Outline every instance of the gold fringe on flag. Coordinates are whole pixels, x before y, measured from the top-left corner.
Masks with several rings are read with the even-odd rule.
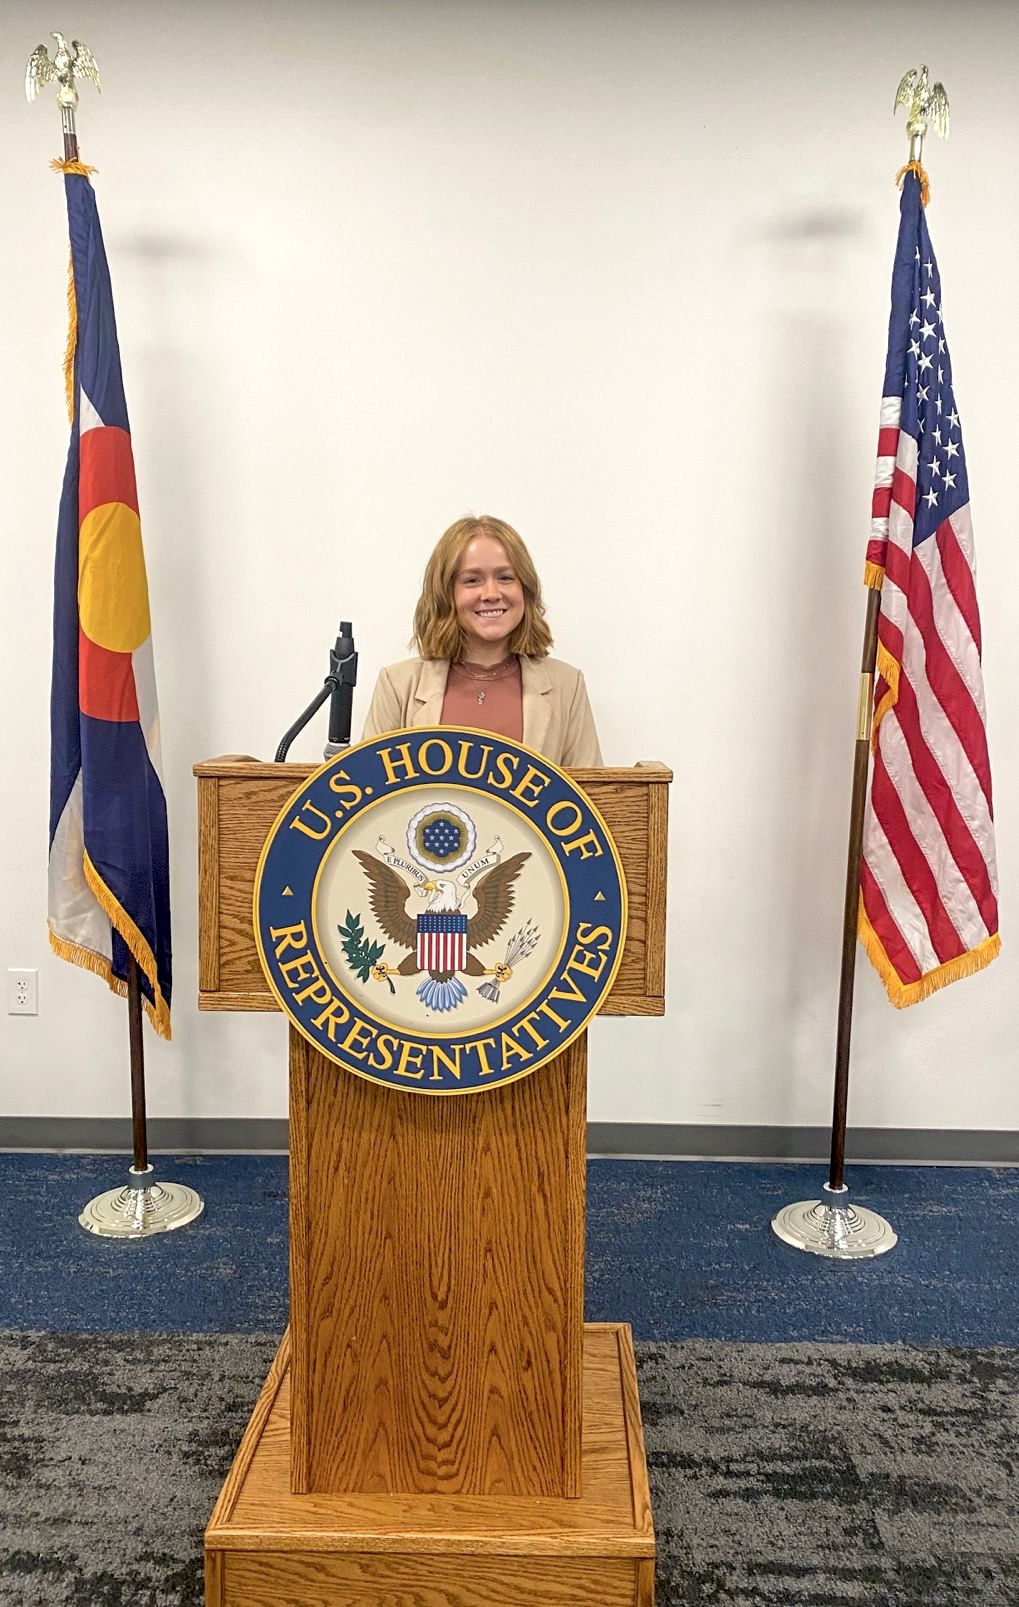
[[[865,567],[864,583],[867,588],[880,591],[882,589],[885,570],[883,566],[867,561]]]
[[[879,677],[885,681],[888,689],[882,697],[875,709],[873,718],[871,742],[872,751],[876,751],[878,727],[886,712],[894,706],[898,699],[900,668],[898,661],[892,658],[879,639],[877,645],[876,666]]]
[[[75,289],[73,273],[73,260],[69,255],[67,300],[68,312],[68,332],[63,365],[66,404],[69,422],[73,423],[74,413],[74,362],[77,338],[77,315]],[[95,168],[79,161],[67,161],[54,158],[50,164],[51,170],[64,174],[73,174],[85,177],[97,172]]]
[[[156,1032],[165,1039],[171,1039],[170,1011],[159,986],[154,954],[144,936],[99,875],[86,853],[83,857],[83,870],[88,887],[129,949],[135,960],[153,988],[155,1005],[142,993],[143,1006]],[[105,956],[64,939],[49,929],[50,946],[57,955],[102,977],[113,992],[125,998],[128,992],[126,981],[114,975],[109,959]]]
[[[866,914],[861,895],[858,916],[858,936],[872,964],[884,983],[890,1001],[898,1008],[905,1008],[928,997],[957,980],[982,970],[994,960],[1000,952],[1001,942],[999,934],[990,936],[972,950],[922,976],[916,983],[902,984]]]
[[[911,161],[901,168],[896,175],[895,183],[901,191],[906,174],[912,173],[916,176],[920,184],[921,198],[921,205],[925,210],[930,198],[930,184],[927,172],[919,161]]]
[[[49,934],[50,947],[57,956],[90,971],[105,980],[112,991],[122,997],[127,997],[128,990],[126,982],[112,973],[110,962],[103,956],[58,936],[50,929]],[[159,1023],[165,1008],[157,1014],[149,1000],[143,992],[142,1001],[146,1013],[155,1030],[164,1038],[170,1037],[169,1030],[164,1031]]]

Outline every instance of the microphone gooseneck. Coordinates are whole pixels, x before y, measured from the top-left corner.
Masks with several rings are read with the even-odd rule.
[[[330,669],[318,694],[283,736],[275,753],[275,762],[285,762],[291,743],[326,700],[330,699],[328,739],[323,755],[328,760],[350,743],[353,691],[356,684],[358,656],[355,649],[351,621],[341,621],[335,645],[330,651]]]
[[[330,675],[327,679],[332,681],[328,735],[328,740],[324,750],[324,758],[331,758],[350,742],[353,696],[353,691],[356,684],[358,656],[355,649],[351,621],[341,621],[335,645],[330,651]]]

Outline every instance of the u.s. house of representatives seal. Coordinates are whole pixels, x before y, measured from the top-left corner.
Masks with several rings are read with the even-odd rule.
[[[394,1088],[443,1095],[480,1091],[529,1075],[578,1036],[611,986],[620,962],[625,932],[626,891],[617,851],[598,811],[563,771],[520,744],[479,731],[436,726],[388,734],[348,749],[310,776],[281,811],[264,845],[254,884],[254,925],[264,971],[282,1008],[311,1044],[346,1070]]]

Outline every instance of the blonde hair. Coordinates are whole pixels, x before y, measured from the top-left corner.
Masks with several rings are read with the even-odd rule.
[[[508,652],[543,659],[552,645],[552,635],[546,620],[539,579],[529,553],[521,537],[510,525],[491,515],[461,518],[448,528],[437,543],[426,565],[421,592],[415,611],[412,643],[423,658],[461,661],[466,654],[466,639],[455,610],[454,584],[464,549],[475,536],[487,535],[501,542],[523,591],[524,609],[522,620],[512,633],[507,644]]]

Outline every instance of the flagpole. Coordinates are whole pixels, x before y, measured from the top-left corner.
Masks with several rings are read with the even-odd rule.
[[[133,1156],[125,1184],[92,1198],[77,1218],[81,1227],[99,1236],[118,1238],[139,1238],[174,1229],[195,1220],[204,1210],[204,1199],[187,1185],[155,1182],[153,1166],[148,1159],[141,972],[133,955],[127,954],[127,1002],[130,1066]]]
[[[79,1216],[80,1226],[98,1235],[119,1238],[137,1238],[177,1228],[197,1218],[204,1209],[204,1200],[188,1186],[155,1182],[147,1144],[143,1025],[143,995],[141,970],[133,954],[127,950],[126,977],[132,1116],[132,1162],[125,1185],[91,1199]],[[31,102],[45,84],[55,81],[61,116],[64,164],[80,163],[75,116],[79,98],[74,79],[87,78],[100,89],[98,67],[88,47],[78,40],[67,41],[61,33],[53,32],[57,47],[52,59],[45,45],[38,46],[28,60],[25,80],[26,96]]]
[[[845,1180],[845,1165],[850,1053],[860,897],[860,878],[870,759],[874,678],[877,654],[881,589],[871,587],[868,595],[857,712],[837,1020],[832,1127],[829,1173],[820,1200],[801,1201],[781,1209],[771,1221],[775,1235],[790,1247],[830,1258],[852,1260],[872,1258],[890,1250],[897,1242],[897,1233],[883,1217],[868,1208],[852,1204]],[[925,135],[931,120],[939,133],[948,134],[948,113],[942,85],[929,85],[926,66],[903,75],[894,104],[908,107],[909,164],[919,169]]]
[[[128,954],[127,965],[129,1039],[132,1118],[133,1158],[132,1172],[139,1177],[150,1171],[147,1144],[146,1097],[140,972],[133,955]]]
[[[77,162],[79,158],[79,151],[77,138],[75,113],[77,101],[76,91],[74,102],[66,104],[60,101],[62,121],[63,149],[65,162]]]
[[[822,1185],[822,1199],[797,1202],[778,1211],[771,1224],[776,1236],[791,1247],[830,1258],[852,1260],[871,1258],[894,1248],[898,1236],[888,1222],[872,1209],[852,1203],[844,1177],[851,1035],[857,950],[861,860],[867,795],[880,590],[869,589],[858,697],[846,875],[836,1041],[832,1131],[828,1181]]]
[[[844,1165],[848,1099],[849,1065],[857,947],[860,874],[869,761],[880,592],[871,588],[868,596],[858,700],[843,926],[840,984],[838,1008],[831,1152],[827,1190],[840,1195],[844,1189]]]

